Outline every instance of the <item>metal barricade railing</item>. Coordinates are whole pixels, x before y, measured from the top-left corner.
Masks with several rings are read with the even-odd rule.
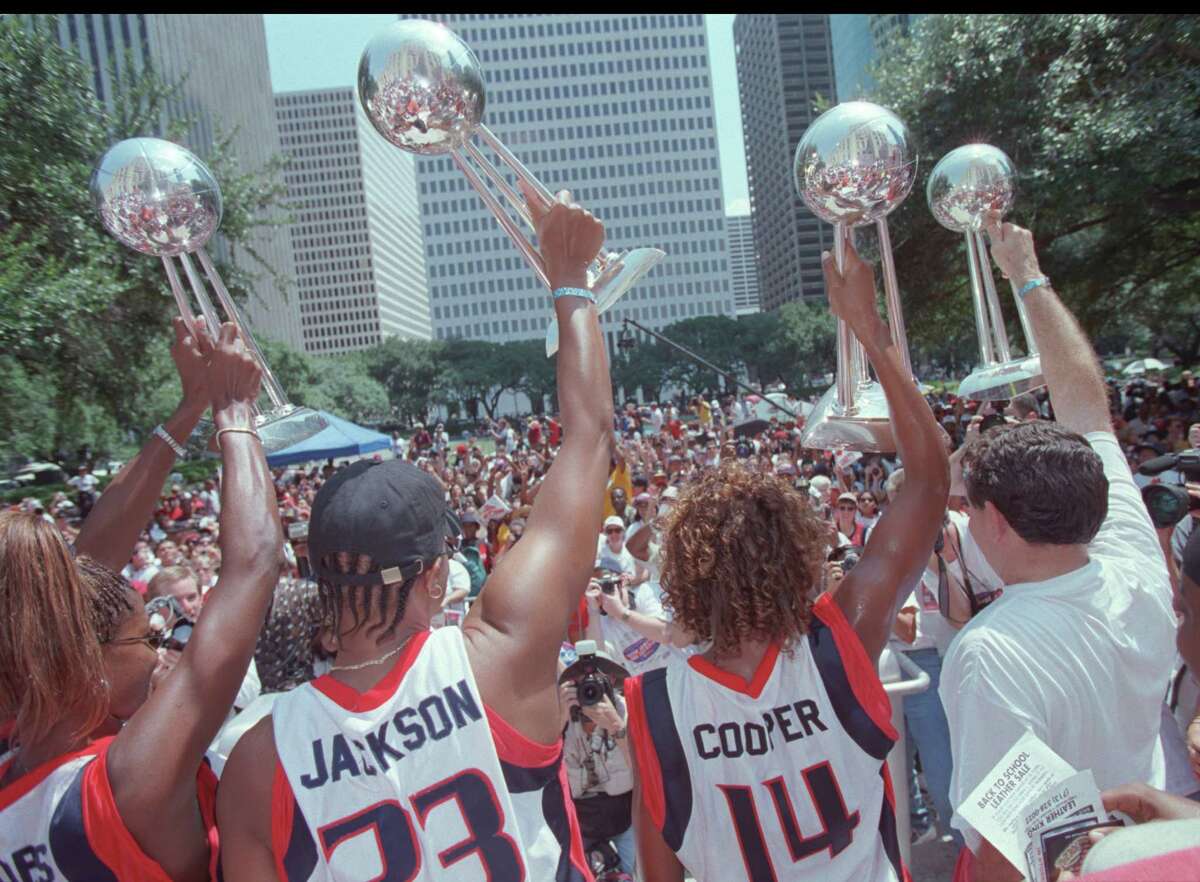
[[[897,652],[887,648],[881,657],[879,665],[880,676],[891,703],[892,723],[898,733],[898,738],[887,759],[895,800],[896,827],[902,857],[906,867],[911,861],[911,835],[909,801],[909,777],[907,769],[907,745],[903,711],[904,697],[926,691],[930,685],[930,677],[902,652]]]

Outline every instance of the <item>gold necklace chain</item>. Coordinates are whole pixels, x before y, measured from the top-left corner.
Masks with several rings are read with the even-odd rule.
[[[399,646],[379,657],[375,659],[352,665],[334,665],[329,668],[329,672],[340,671],[353,671],[380,664],[401,652],[412,638],[412,634],[399,645]]]

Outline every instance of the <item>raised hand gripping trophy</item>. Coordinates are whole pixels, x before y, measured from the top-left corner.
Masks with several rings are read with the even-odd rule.
[[[507,169],[547,207],[555,198],[481,121],[485,102],[485,89],[481,67],[473,52],[458,36],[441,24],[413,18],[392,24],[377,33],[364,49],[358,69],[358,97],[375,129],[392,144],[416,155],[449,154],[545,286],[551,287],[540,256],[503,203],[533,232],[534,226],[524,196],[506,180],[505,175],[479,151],[471,139],[476,133]],[[658,248],[638,248],[627,251],[602,253],[588,270],[589,286],[596,296],[598,312],[604,313],[646,273],[667,256]],[[558,324],[552,319],[547,330],[546,349],[548,357],[558,349]]]
[[[927,185],[927,201],[936,220],[951,231],[965,233],[973,305],[981,364],[959,384],[958,395],[975,400],[1009,399],[1045,384],[1037,348],[1023,303],[1014,286],[1014,298],[1026,345],[1027,357],[1016,359],[1012,357],[982,228],[991,212],[1008,213],[1014,199],[1016,170],[1008,156],[997,148],[984,144],[968,144],[950,152],[934,167]]]
[[[215,335],[221,321],[190,257],[194,252],[228,319],[237,325],[248,349],[263,371],[262,385],[271,402],[271,410],[256,414],[257,429],[268,454],[289,447],[321,431],[328,424],[318,412],[289,403],[203,246],[217,229],[223,212],[219,186],[208,168],[188,150],[171,142],[154,138],[131,138],[115,144],[98,160],[90,184],[93,201],[106,230],[122,244],[138,252],[160,257],[180,313],[190,324],[196,319],[172,259],[178,259],[209,329]]]
[[[852,228],[874,223],[878,236],[888,320],[893,340],[903,359],[906,373],[912,373],[886,217],[908,196],[916,175],[916,159],[912,158],[908,131],[902,121],[890,111],[872,103],[857,101],[840,104],[822,114],[809,126],[797,148],[794,163],[795,184],[801,198],[815,215],[835,226],[834,255],[839,271],[844,268],[845,244]],[[802,440],[804,446],[825,449],[843,448],[865,452],[893,452],[895,448],[886,399],[878,383],[870,379],[865,351],[847,324],[837,319],[836,384],[822,398],[808,418]]]

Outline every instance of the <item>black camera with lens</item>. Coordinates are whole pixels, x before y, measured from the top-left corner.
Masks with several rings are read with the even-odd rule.
[[[1142,488],[1142,497],[1155,527],[1160,529],[1174,526],[1190,513],[1200,509],[1200,499],[1192,495],[1185,486],[1166,484],[1152,484]],[[1142,464],[1138,469],[1140,474],[1151,476],[1173,469],[1177,470],[1188,483],[1200,482],[1200,450],[1189,450],[1181,453],[1157,457]]]
[[[559,677],[559,684],[570,682],[575,683],[578,706],[572,708],[571,717],[574,721],[580,720],[581,710],[596,705],[606,698],[612,700],[616,689],[621,688],[628,672],[605,652],[597,650],[595,640],[582,640],[574,644],[577,658]]]
[[[621,577],[618,575],[610,575],[601,577],[595,579],[600,588],[601,592],[610,596],[615,596],[618,592],[621,582]],[[606,616],[607,613],[601,605],[599,610],[600,614]],[[632,610],[632,596],[630,599],[630,607]]]

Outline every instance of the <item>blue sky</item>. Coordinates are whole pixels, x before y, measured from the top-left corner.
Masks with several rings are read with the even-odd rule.
[[[352,85],[362,48],[376,29],[396,19],[394,14],[264,14],[273,87],[276,92]],[[748,213],[748,198],[732,32],[733,14],[708,14],[706,19],[726,212]]]

